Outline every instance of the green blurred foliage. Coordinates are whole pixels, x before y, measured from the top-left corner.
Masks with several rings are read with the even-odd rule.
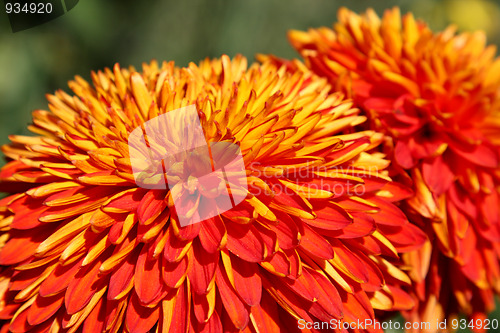
[[[16,33],[11,32],[8,20],[3,8],[0,12],[0,144],[8,143],[8,134],[28,133],[25,126],[30,123],[31,112],[36,109],[46,109],[47,105],[44,95],[59,89],[67,89],[67,81],[77,74],[89,79],[89,71],[111,66],[118,61],[123,66],[132,65],[139,69],[142,62],[153,60],[174,60],[179,65],[187,65],[190,61],[197,62],[206,57],[217,57],[223,54],[233,55],[240,53],[252,60],[256,53],[271,53],[284,57],[296,57],[297,53],[289,46],[286,36],[288,30],[331,25],[336,19],[337,8],[344,6],[359,12],[371,6],[381,15],[386,8],[400,6],[403,13],[412,11],[415,16],[428,22],[433,29],[440,30],[452,23],[457,25],[460,30],[484,30],[487,34],[489,43],[500,44],[500,3],[496,0],[361,0],[355,1],[333,0],[232,0],[146,1],[128,0],[114,1],[82,0],[76,7],[65,15],[49,23]],[[491,318],[500,318],[500,312],[495,312]]]

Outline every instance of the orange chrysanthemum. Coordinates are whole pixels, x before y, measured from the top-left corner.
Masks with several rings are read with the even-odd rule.
[[[417,283],[416,290],[421,303],[411,318],[417,319],[417,312],[428,321],[461,311],[470,315],[490,311],[494,306],[493,291],[500,292],[500,228],[499,205],[500,174],[499,165],[500,139],[500,59],[494,59],[495,47],[485,47],[485,37],[483,32],[456,34],[453,27],[435,35],[424,23],[416,21],[410,13],[401,19],[398,8],[387,11],[381,20],[371,9],[361,16],[344,9],[339,10],[339,23],[332,28],[311,29],[307,32],[292,31],[289,35],[291,42],[305,58],[308,65],[316,73],[327,78],[339,88],[351,94],[356,105],[368,114],[372,128],[385,132],[391,140],[387,146],[395,160],[395,168],[404,168],[414,184],[415,195],[407,201],[406,213],[431,236],[433,246],[428,245],[418,252],[408,255],[406,259],[414,268],[412,276]]]
[[[69,83],[75,97],[60,91],[48,96],[50,111],[35,110],[30,130],[38,136],[11,136],[12,144],[2,147],[10,161],[0,172],[3,189],[14,193],[1,200],[0,318],[5,320],[1,332],[101,332],[255,332],[298,331],[298,318],[310,322],[338,319],[349,322],[374,317],[374,309],[388,310],[409,309],[413,304],[411,297],[400,288],[410,284],[408,276],[395,266],[399,252],[412,251],[425,242],[425,235],[412,225],[393,203],[408,195],[408,191],[390,180],[384,170],[388,163],[380,153],[368,153],[381,142],[381,135],[371,131],[353,132],[352,128],[366,120],[339,94],[329,94],[331,86],[308,71],[291,73],[268,62],[248,68],[245,57],[223,58],[179,69],[170,63],[144,65],[143,73],[116,67],[92,74],[93,86],[79,77]],[[140,188],[135,184],[127,142],[130,132],[156,116],[195,103],[207,142],[228,142],[240,145],[247,174],[238,180],[248,182],[248,196],[239,206],[200,223],[180,227],[169,190]],[[217,200],[217,194],[187,182],[190,193],[199,200]],[[177,170],[197,168],[185,162]]]

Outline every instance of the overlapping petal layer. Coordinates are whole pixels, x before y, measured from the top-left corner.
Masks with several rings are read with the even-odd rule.
[[[500,170],[500,59],[495,58],[495,47],[485,45],[485,36],[481,32],[456,34],[453,26],[440,33],[433,33],[425,23],[415,20],[411,14],[400,17],[399,9],[387,10],[381,19],[371,9],[360,16],[343,8],[338,13],[339,22],[331,28],[311,29],[307,32],[292,31],[289,35],[291,42],[306,60],[306,64],[317,74],[327,78],[338,89],[347,92],[370,119],[370,128],[385,132],[390,139],[386,147],[387,153],[394,157],[394,171],[413,184],[415,195],[407,201],[406,214],[429,234],[432,242],[417,253],[407,255],[406,261],[414,267],[412,278],[417,282],[415,290],[421,303],[411,317],[435,322],[434,317],[440,318],[461,311],[470,315],[491,311],[494,305],[493,292],[500,292],[500,225],[499,208]]]
[[[170,63],[143,65],[143,72],[116,67],[92,74],[92,85],[79,77],[69,83],[74,95],[60,91],[48,96],[50,111],[38,110],[33,113],[32,137],[10,136],[12,143],[2,149],[11,160],[0,172],[2,190],[13,193],[0,202],[0,267],[0,317],[4,322],[1,332],[259,332],[298,331],[297,319],[309,322],[336,319],[347,321],[374,317],[374,309],[389,310],[411,309],[413,302],[400,286],[408,286],[411,280],[396,265],[399,253],[414,250],[425,242],[425,235],[410,223],[394,203],[408,196],[407,189],[391,181],[384,170],[388,164],[382,154],[369,152],[381,142],[382,136],[372,131],[354,132],[353,127],[366,121],[339,93],[330,94],[331,86],[308,71],[289,71],[270,62],[248,66],[245,57],[225,57],[179,68]],[[135,184],[127,142],[129,133],[154,117],[195,103],[207,142],[230,142],[240,145],[247,174],[232,180],[231,189],[244,182],[249,185],[247,198],[233,209],[202,222],[181,227],[175,213],[171,190],[141,188]],[[217,206],[218,192],[183,179],[199,166],[195,163],[179,163],[178,167],[179,191],[187,191],[186,201],[196,212],[202,201]]]

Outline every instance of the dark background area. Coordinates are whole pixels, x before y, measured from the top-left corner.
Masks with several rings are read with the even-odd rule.
[[[386,8],[400,5],[402,13],[410,11],[430,24],[434,30],[440,30],[453,22],[461,31],[482,29],[487,33],[489,43],[500,45],[500,2],[496,0],[390,0],[386,1],[364,0],[353,1],[337,0],[240,0],[226,1],[218,0],[160,1],[156,0],[138,1],[81,0],[78,5],[62,17],[28,30],[12,33],[3,3],[0,13],[0,144],[8,143],[8,134],[28,133],[26,129],[33,110],[48,108],[44,95],[61,88],[68,91],[67,82],[77,74],[89,80],[90,71],[113,66],[117,61],[124,67],[131,65],[140,68],[141,62],[171,60],[184,67],[191,61],[197,62],[206,57],[218,57],[222,54],[234,55],[240,53],[253,60],[256,53],[271,53],[284,57],[296,57],[296,53],[288,44],[286,33],[289,29],[305,29],[309,27],[330,26],[336,19],[336,10],[343,5],[359,13],[371,6],[381,15]],[[499,311],[491,318],[500,318]]]

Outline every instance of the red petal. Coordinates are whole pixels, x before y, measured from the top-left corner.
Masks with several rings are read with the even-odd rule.
[[[442,156],[438,156],[428,161],[422,162],[422,174],[425,182],[431,190],[433,192],[438,196],[447,191],[453,182],[455,177],[450,167],[444,160]]]
[[[460,266],[460,271],[469,279],[476,284],[487,285],[486,274],[486,266],[480,251],[476,249],[472,254],[469,261],[462,266]]]
[[[392,285],[387,285],[391,293],[393,300],[394,304],[392,308],[393,309],[397,311],[407,310],[411,310],[415,306],[415,302],[414,298],[404,291],[398,287],[390,286]]]
[[[415,162],[412,156],[408,143],[402,140],[398,140],[396,144],[394,152],[395,158],[398,164],[402,167],[406,169],[412,168],[415,163]]]
[[[223,332],[226,333],[253,333],[250,328],[250,325],[247,325],[243,330],[239,329],[235,326],[227,312],[222,307],[221,312],[221,323],[223,328]]]
[[[142,304],[149,304],[161,293],[163,285],[161,274],[160,262],[159,258],[148,258],[149,246],[143,246],[143,247],[138,257],[135,269],[135,290]]]
[[[114,225],[116,223],[121,223],[125,220],[126,216],[125,214],[121,214],[113,213],[106,212],[100,209],[96,209],[90,218],[90,223],[92,226],[93,230],[98,230],[100,231],[112,226],[116,228]]]
[[[395,102],[394,98],[375,97],[371,97],[367,99],[366,99],[364,103],[364,107],[368,109],[372,109],[377,111],[378,112],[388,113],[389,112],[393,112],[395,108]]]
[[[412,224],[408,223],[396,229],[383,226],[379,228],[381,232],[394,246],[398,252],[403,253],[419,249],[428,239],[426,234],[416,226]]]
[[[352,199],[353,198],[343,198],[339,200],[336,200],[335,203],[341,207],[346,211],[350,213],[355,212],[364,212],[371,211],[377,208],[372,204],[368,202],[364,202]]]
[[[314,211],[317,216],[314,220],[300,219],[309,225],[320,229],[331,230],[339,230],[344,228],[352,224],[352,219],[345,210],[333,203],[326,202],[320,206],[318,205],[315,206]]]
[[[39,215],[39,220],[43,222],[54,222],[63,220],[67,218],[74,217],[78,216],[82,214],[93,210],[100,206],[100,204],[106,200],[108,195],[112,192],[112,188],[105,190],[100,196],[96,197],[80,202],[59,206],[50,207],[44,212]]]
[[[167,241],[164,248],[164,258],[170,262],[176,262],[182,259],[182,257],[186,252],[186,247],[191,246],[191,242],[181,240],[176,237],[173,232],[173,228],[171,225],[167,230]]]
[[[40,228],[25,230],[10,230],[10,239],[1,250],[0,255],[0,265],[13,265],[21,262],[27,259],[33,255],[38,247],[46,238],[51,233],[51,228]]]
[[[166,191],[162,190],[149,190],[144,196],[141,201],[137,209],[137,215],[138,213],[140,223],[146,225],[154,221],[154,219],[160,215],[167,206],[167,203],[165,199]]]
[[[397,202],[402,200],[407,199],[413,196],[413,191],[408,187],[398,182],[389,182],[381,189],[384,191],[391,193],[392,196],[390,198],[386,198],[387,201],[393,202]]]
[[[231,285],[227,276],[221,269],[218,264],[216,271],[216,282],[218,289],[220,295],[225,309],[230,317],[232,322],[237,328],[241,330],[248,326],[248,312],[245,306],[236,293]]]
[[[252,225],[257,231],[261,237],[262,237],[265,248],[266,257],[268,257],[272,255],[277,251],[278,247],[277,240],[277,236],[275,232],[271,230],[268,226],[263,223],[257,221],[254,223],[252,223]]]
[[[105,304],[106,305],[105,318],[105,328],[112,332],[115,327],[123,325],[122,321],[124,316],[125,311],[121,311],[128,305],[128,297],[122,299],[118,301],[111,301],[108,299]],[[116,332],[116,330],[113,331]]]
[[[289,262],[289,273],[288,277],[292,279],[297,279],[300,274],[302,270],[301,258],[299,256],[297,252],[297,250],[293,249],[291,250],[285,250],[283,251],[287,257],[287,261]]]
[[[74,278],[80,267],[83,260],[83,256],[82,259],[76,261],[67,265],[58,264],[55,269],[42,283],[40,287],[39,294],[42,296],[48,296],[53,295],[66,288]]]
[[[213,253],[219,250],[224,245],[223,242],[224,238],[226,235],[226,229],[224,224],[220,217],[217,216],[210,219],[201,222],[200,224],[201,228],[198,235],[201,244],[206,251],[210,253]]]
[[[105,309],[103,298],[100,299],[89,315],[84,321],[83,326],[82,333],[91,333],[102,332],[104,328],[105,313],[106,307]]]
[[[364,193],[370,193],[375,192],[384,188],[389,182],[387,179],[380,177],[376,175],[370,175],[372,174],[368,175],[358,175],[363,179],[364,183],[362,186],[363,192]],[[355,176],[357,176],[356,171],[351,172]],[[356,191],[356,189],[353,190]]]
[[[328,155],[328,159],[335,160],[343,158],[346,155],[362,146],[370,143],[370,140],[368,136],[364,136],[359,138],[351,140],[345,140],[344,142],[345,144],[343,148],[334,151]]]
[[[368,275],[368,279],[367,283],[363,284],[363,290],[370,292],[378,291],[383,287],[385,282],[384,277],[378,266],[370,259],[368,258],[366,254],[359,251],[357,251],[356,254],[362,261],[364,264]]]
[[[10,280],[9,288],[8,289],[12,291],[19,290],[23,290],[34,282],[40,277],[47,267],[45,266],[41,266],[32,269],[21,271],[14,271]]]
[[[308,207],[302,198],[302,197],[297,194],[293,193],[289,193],[289,191],[283,191],[281,183],[276,185],[271,188],[275,191],[275,195],[273,198],[272,205],[274,209],[283,210],[288,213],[289,209],[286,207],[290,207],[294,210],[297,210],[309,213],[311,213],[311,208]]]
[[[298,225],[302,236],[300,244],[300,249],[316,257],[324,259],[331,259],[334,257],[334,253],[330,243],[321,236],[307,225],[303,223],[299,224]]]
[[[207,323],[202,324],[198,324],[198,329],[194,332],[203,333],[222,333],[223,329],[221,321],[217,312],[214,312],[210,318]]]
[[[197,324],[198,323],[202,323],[206,322],[209,318],[208,317],[210,314],[210,302],[207,294],[192,294],[193,307],[193,311],[195,315]],[[212,293],[216,291],[212,288],[210,292]]]
[[[162,332],[177,333],[184,333],[189,331],[190,327],[191,301],[191,295],[189,287],[189,284],[185,283],[178,289],[177,293],[172,293],[171,297],[166,299],[162,304]]]
[[[278,278],[270,276],[269,278],[262,278],[264,288],[279,304],[283,303],[288,305],[293,311],[306,321],[310,322],[314,321],[309,314],[305,309],[309,307],[311,303],[298,296],[287,287],[283,286]]]
[[[452,237],[452,241],[453,240],[457,239],[458,253],[455,259],[457,262],[466,263],[470,260],[471,255],[477,250],[477,240],[478,236],[473,228],[467,228],[463,238]],[[492,263],[487,264],[490,272],[494,270],[498,264],[495,259]],[[484,255],[488,254],[488,250],[483,248],[482,250]],[[450,228],[453,233],[454,228]],[[498,256],[495,253],[495,258]]]
[[[188,276],[194,293],[201,294],[207,294],[209,286],[213,279],[215,274],[215,270],[219,262],[219,252],[215,252],[214,254],[209,254],[204,251],[198,241],[195,241],[190,251],[189,256],[190,262],[188,266]]]
[[[371,215],[376,223],[389,226],[402,226],[407,225],[408,221],[406,216],[398,207],[382,198],[373,197],[369,200],[378,206],[379,211],[376,213]]]
[[[372,234],[376,229],[376,225],[374,219],[371,215],[364,213],[353,212],[349,213],[353,216],[353,223],[347,227],[341,230],[339,234],[336,237],[343,239],[356,238],[363,237]]]
[[[346,267],[349,272],[364,283],[368,282],[368,273],[366,268],[366,264],[352,252],[339,240],[332,240],[332,245],[333,245],[337,260],[338,260]]]
[[[112,244],[116,244],[117,241],[120,237],[123,229],[124,221],[115,221],[110,229],[108,233],[108,238],[109,240]]]
[[[469,194],[461,188],[458,184],[453,184],[455,185],[451,186],[448,192],[449,197],[457,209],[464,213],[470,218],[474,220],[476,219],[478,214],[476,205],[472,202]]]
[[[107,299],[111,300],[115,299],[120,296],[124,291],[128,289],[134,275],[136,260],[136,255],[132,254],[128,256],[127,260],[123,261],[113,273],[111,273],[108,292],[107,293]]]
[[[171,288],[178,288],[184,280],[187,274],[187,269],[189,261],[187,256],[185,256],[178,262],[173,262],[175,263],[168,262],[164,257],[162,262],[163,280],[166,285]]]
[[[227,227],[228,236],[227,247],[232,253],[244,260],[251,262],[260,262],[264,260],[266,256],[266,250],[264,246],[264,241],[258,231],[251,224],[243,225],[233,222],[231,222]]]
[[[20,332],[27,332],[32,329],[27,320],[27,316],[28,312],[25,308],[10,324],[10,331],[15,333]]]
[[[9,324],[5,323],[7,324],[3,324],[3,325],[0,329],[0,333],[9,333]]]
[[[445,141],[448,139],[439,134],[439,132],[435,132],[431,137],[424,137],[422,131],[420,131],[409,137],[408,142],[408,146],[410,147],[414,160],[423,159],[431,157],[437,154],[438,150]]]
[[[477,165],[489,168],[497,168],[499,163],[499,159],[498,154],[493,148],[484,143],[468,147],[464,145],[450,145],[451,149],[458,155],[471,162]]]
[[[0,178],[3,179],[9,178],[11,177],[18,172],[23,171],[30,170],[36,170],[20,161],[15,160],[7,163],[0,169]]]
[[[240,223],[246,223],[250,222],[253,218],[253,207],[250,205],[245,201],[242,202],[231,209],[221,214],[223,216],[229,220],[234,221]]]
[[[271,273],[278,276],[284,277],[288,277],[292,271],[290,262],[287,255],[283,251],[279,251],[261,263],[262,268],[263,267]]]
[[[34,199],[26,195],[16,200],[13,203],[9,204],[9,209],[13,211],[15,215],[10,227],[14,229],[25,230],[34,228],[42,224],[38,219],[41,214],[49,208],[41,203],[44,201],[39,199]]]
[[[480,202],[480,210],[484,220],[484,224],[489,227],[493,225],[497,225],[499,221],[499,194],[494,188],[489,194],[485,194]],[[493,241],[498,241],[497,239]],[[486,228],[489,229],[491,228]]]
[[[135,188],[133,189],[124,191],[122,195],[115,198],[110,201],[104,208],[105,211],[120,211],[130,212],[136,210],[148,190],[141,188]]]
[[[254,327],[257,332],[262,333],[273,333],[280,332],[279,319],[278,307],[276,301],[270,297],[266,292],[262,296],[262,302],[251,307],[252,321]]]
[[[50,317],[56,313],[63,303],[64,299],[64,292],[56,295],[47,297],[37,296],[35,301],[30,307],[27,314],[27,319],[30,325],[34,326],[39,324],[50,318]]]
[[[298,295],[311,302],[315,302],[319,297],[319,291],[317,283],[311,274],[305,268],[297,279],[293,280],[283,280],[284,284],[286,285],[294,292]]]
[[[174,217],[174,221],[173,222],[171,218],[172,223],[176,223],[178,227],[178,232],[176,232],[176,235],[179,239],[189,241],[193,239],[199,235],[201,227],[201,224],[199,223],[190,224],[183,227],[180,227],[176,218],[178,217]],[[172,230],[177,231],[175,227],[174,229]]]
[[[61,180],[61,178],[52,175],[46,172],[37,170],[32,171],[29,170],[25,171],[20,171],[16,173],[15,178],[22,181],[23,183],[18,182],[14,182],[10,183],[18,186],[7,187],[5,190],[12,193],[21,190],[22,192],[24,186],[24,182],[31,183],[30,185],[33,183],[49,183],[56,182]],[[70,171],[69,169],[65,169],[63,172],[67,174],[78,174],[79,170]]]
[[[65,304],[68,314],[73,314],[83,309],[88,303],[96,291],[100,289],[101,286],[107,282],[107,278],[101,279],[98,275],[100,266],[102,262],[102,258],[94,261],[92,264],[82,267],[74,277],[75,278],[71,281],[65,294]]]
[[[279,211],[274,210],[273,213],[276,215],[278,223],[276,225],[270,224],[268,227],[276,233],[277,238],[280,248],[287,250],[292,249],[298,246],[300,242],[300,235],[299,230],[293,219],[287,214]]]
[[[322,307],[325,312],[329,315],[339,319],[343,317],[343,307],[341,298],[336,288],[326,277],[319,273],[313,270],[308,268],[304,268],[304,272],[308,271],[316,282],[319,296],[316,304]]]
[[[453,230],[459,238],[463,238],[469,226],[469,222],[467,217],[456,207],[452,200],[447,200],[446,205],[448,218],[453,226]]]
[[[15,292],[10,292],[12,293],[7,293],[5,297],[6,297],[5,304],[0,311],[0,319],[5,320],[10,320],[15,314],[18,310],[22,304],[20,303],[16,303],[14,302]]]
[[[127,328],[130,333],[144,333],[149,332],[152,327],[158,322],[160,310],[159,306],[151,308],[145,307],[141,305],[138,296],[133,292],[127,309],[125,323]]]
[[[51,195],[45,199],[43,203],[48,206],[55,206],[64,205],[70,203],[81,202],[97,196],[103,196],[103,194],[108,194],[115,191],[111,188],[104,188],[96,186],[88,187],[82,186],[79,186],[61,191]]]
[[[344,321],[351,322],[357,322],[357,320],[364,321],[367,319],[374,319],[374,312],[366,293],[359,291],[352,294],[346,293],[344,294],[348,297],[343,301],[344,313]]]
[[[253,306],[258,304],[261,302],[262,284],[259,272],[259,268],[257,264],[244,261],[233,255],[231,258],[231,264],[233,271],[234,282],[236,291],[246,304]]]

